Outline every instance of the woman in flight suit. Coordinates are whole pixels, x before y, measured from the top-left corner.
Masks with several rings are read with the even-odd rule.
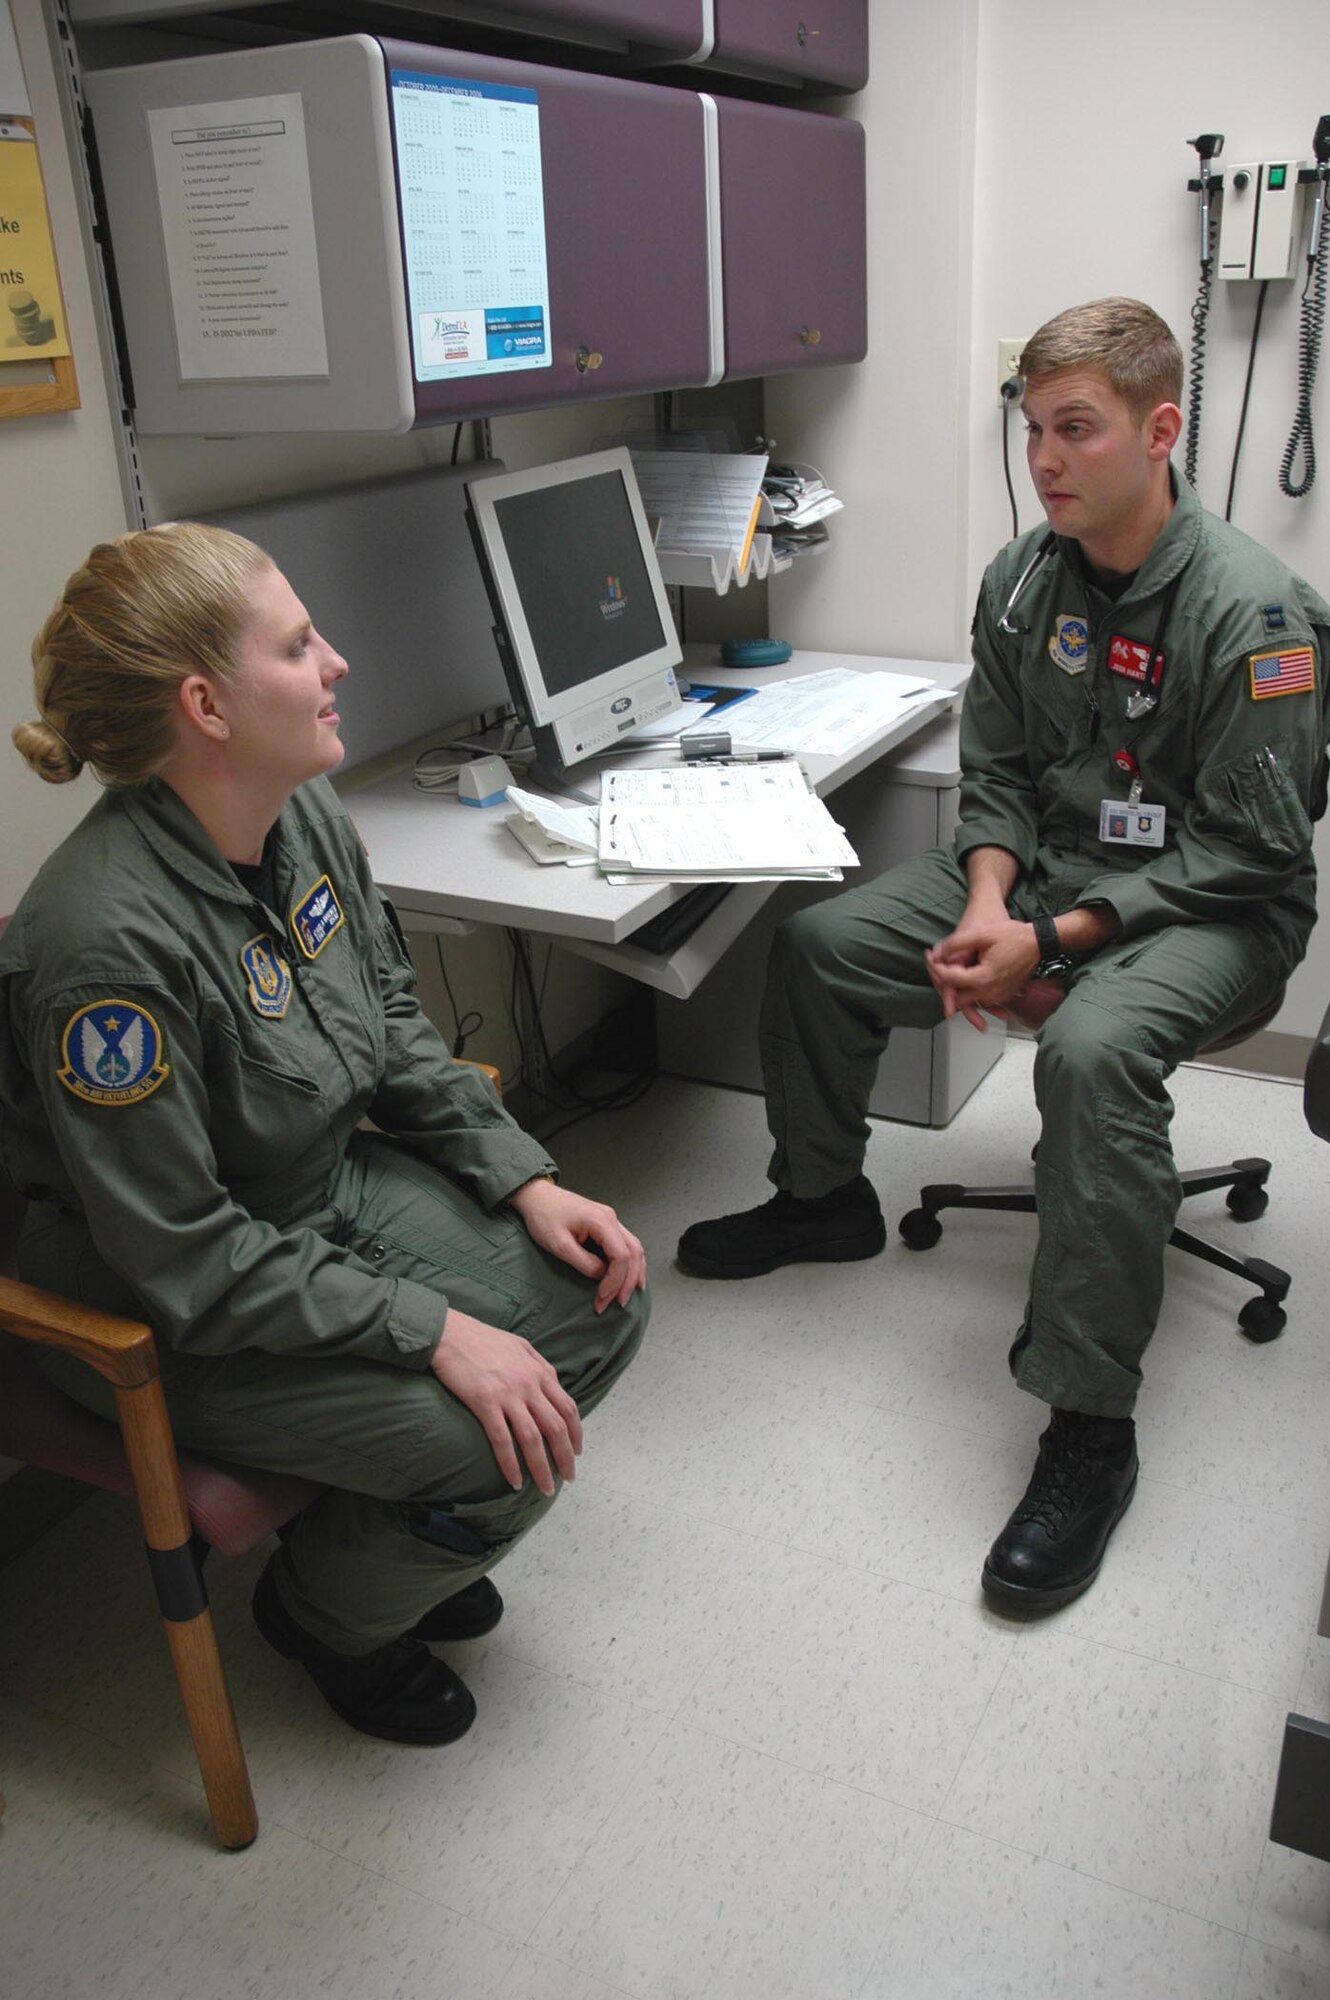
[[[343,760],[334,690],[348,669],[261,549],[220,529],[176,523],[100,544],[71,580],[33,648],[40,719],[16,728],[13,740],[41,777],[63,783],[90,763],[105,791],[37,876],[0,943],[0,1165],[31,1203],[19,1263],[26,1279],[153,1324],[178,1441],[201,1451],[327,1483],[260,1577],[253,1612],[266,1640],[304,1666],[335,1710],[356,1728],[394,1740],[433,1744],[458,1737],[475,1715],[470,1692],[425,1642],[475,1636],[496,1624],[503,1606],[487,1572],[573,1477],[583,1415],[606,1394],[637,1348],[647,1319],[644,1251],[610,1207],[558,1186],[551,1159],[504,1111],[479,1071],[455,1062],[417,1004],[404,939],[327,775]],[[45,1364],[68,1394],[109,1415],[108,1390],[89,1369],[53,1353]]]

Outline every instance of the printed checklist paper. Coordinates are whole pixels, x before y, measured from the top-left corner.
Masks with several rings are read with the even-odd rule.
[[[661,769],[620,771],[602,774],[599,828],[599,863],[608,875],[659,875],[674,880],[740,881],[792,877],[839,880],[842,867],[858,865],[853,848],[810,787],[799,764],[794,759],[747,765],[700,765]]]

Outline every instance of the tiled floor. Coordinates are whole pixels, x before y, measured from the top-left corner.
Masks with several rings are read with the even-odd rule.
[[[736,1287],[685,1280],[669,1262],[678,1228],[699,1214],[761,1197],[765,1139],[756,1099],[665,1081],[636,1110],[570,1131],[559,1147],[569,1181],[613,1197],[655,1252],[656,1313],[642,1358],[591,1426],[578,1485],[501,1571],[509,1614],[489,1641],[453,1651],[481,1704],[477,1727],[452,1749],[412,1752],[354,1737],[252,1630],[245,1606],[260,1561],[214,1566],[213,1595],[264,1822],[257,1846],[231,1857],[212,1848],[127,1510],[96,1500],[0,1578],[0,1984],[14,2000],[357,2000],[1026,2000],[1307,2000],[1330,1993],[1330,1868],[1269,1845],[1265,1835],[1285,1711],[1330,1717],[1330,1644],[1312,1636],[1330,1529],[1329,1152],[1304,1130],[1296,1088],[1189,1070],[1177,1081],[1179,1157],[1192,1163],[1256,1149],[1278,1161],[1270,1213],[1245,1231],[1209,1196],[1196,1219],[1296,1273],[1287,1335],[1253,1348],[1235,1330],[1240,1284],[1176,1255],[1139,1413],[1143,1479],[1097,1588],[1055,1618],[1021,1625],[992,1614],[976,1588],[983,1551],[1025,1481],[1042,1415],[1004,1373],[1034,1227],[1028,1218],[957,1216],[927,1257],[896,1243],[870,1265],[792,1270]],[[869,1165],[894,1218],[922,1178],[1008,1179],[1034,1138],[1029,1046],[1015,1046],[946,1134],[876,1125]]]

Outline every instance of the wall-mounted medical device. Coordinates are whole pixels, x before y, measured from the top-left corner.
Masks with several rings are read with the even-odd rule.
[[[1206,341],[1213,277],[1259,284],[1251,334],[1248,367],[1230,475],[1225,519],[1231,519],[1235,485],[1268,284],[1304,274],[1299,341],[1297,412],[1278,477],[1281,491],[1290,498],[1303,498],[1315,481],[1312,403],[1324,324],[1327,282],[1330,273],[1330,233],[1323,228],[1330,181],[1330,113],[1319,120],[1313,140],[1314,161],[1305,163],[1295,158],[1233,164],[1221,174],[1213,167],[1224,146],[1223,134],[1207,133],[1187,142],[1197,151],[1199,172],[1187,182],[1189,190],[1199,196],[1199,287],[1193,306],[1184,470],[1190,483],[1196,485]],[[1309,229],[1305,213],[1311,193]]]
[[[1300,178],[1301,163],[1297,158],[1239,164],[1226,168],[1222,177],[1223,198],[1220,207],[1217,275],[1224,280],[1284,280],[1293,275],[1298,261],[1303,188]]]

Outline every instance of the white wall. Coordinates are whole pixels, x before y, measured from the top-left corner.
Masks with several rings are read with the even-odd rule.
[[[781,455],[815,463],[847,505],[831,522],[831,547],[770,584],[771,632],[794,643],[843,651],[938,659],[964,658],[968,620],[963,581],[968,533],[969,415],[966,391],[971,349],[971,253],[978,0],[870,0],[871,81],[861,96],[826,105],[861,119],[866,130],[869,354],[865,364],[776,378],[767,384],[767,427]]]
[[[1197,158],[1187,141],[1204,130],[1226,135],[1220,164],[1292,156],[1308,159],[1318,117],[1330,109],[1330,10],[1322,0],[1269,0],[1257,13],[1237,0],[1215,0],[1203,10],[1158,5],[1158,0],[1118,0],[1113,8],[1058,6],[1054,0],[1005,0],[1001,9],[985,9],[980,38],[973,315],[971,581],[1009,529],[995,453],[1001,418],[994,405],[997,338],[1025,335],[1050,314],[1080,298],[1122,291],[1144,297],[1170,322],[1188,352],[1199,252],[1196,198],[1185,190]],[[1278,493],[1277,474],[1295,408],[1300,278],[1268,291],[1233,511],[1233,522],[1272,549],[1330,598],[1330,389],[1323,375],[1318,396],[1323,468],[1310,496],[1295,503]],[[1212,294],[1197,488],[1208,507],[1224,512],[1258,287],[1215,281]],[[1330,996],[1330,924],[1321,924],[1273,1028],[1287,1034],[1314,1035]],[[1330,874],[1330,824],[1322,822],[1316,844],[1322,875]],[[1021,505],[1022,526],[1038,518],[1027,483]]]
[[[1226,134],[1221,162],[1309,154],[1317,118],[1330,109],[1330,9],[1323,0],[1271,0],[1256,13],[1238,0],[1214,0],[1204,9],[1128,0],[1109,6],[1053,0],[931,0],[929,7],[871,0],[871,87],[847,107],[869,130],[870,358],[864,367],[771,385],[767,417],[784,451],[815,459],[850,507],[833,521],[831,553],[772,587],[772,631],[810,644],[942,659],[962,647],[982,567],[1011,530],[1001,467],[1001,415],[995,399],[998,338],[1023,336],[1065,305],[1116,291],[1146,297],[1171,323],[1187,351],[1198,272],[1197,199],[1185,189],[1197,157],[1186,141],[1203,130]],[[1275,478],[1294,413],[1299,282],[1269,288],[1233,518],[1330,597],[1330,351],[1317,395],[1322,466],[1313,494],[1296,504],[1279,495]],[[1223,512],[1257,288],[1214,283],[1198,486],[1206,505]],[[1330,996],[1330,923],[1320,928],[1274,1028],[1289,1034],[1313,1034]],[[1040,518],[1022,463],[1019,419],[1012,421],[1021,526]],[[1330,875],[1330,823],[1317,839],[1322,875]]]

